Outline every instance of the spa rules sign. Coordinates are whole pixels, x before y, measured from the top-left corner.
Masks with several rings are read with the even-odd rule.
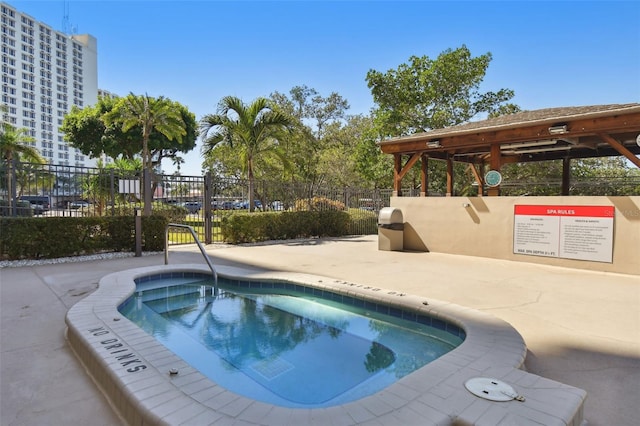
[[[514,210],[513,254],[554,257],[612,263],[614,215],[615,206],[566,206],[544,205],[515,205]]]

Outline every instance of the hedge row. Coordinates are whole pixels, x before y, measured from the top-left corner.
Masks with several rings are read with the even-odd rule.
[[[135,221],[132,212],[127,211],[125,216],[93,217],[38,217],[26,218],[14,217],[0,218],[0,259],[12,260],[67,257],[105,252],[124,251],[135,251]],[[314,237],[340,236],[361,233],[374,233],[376,228],[375,213],[353,209],[346,211],[329,210],[321,211],[293,211],[275,212],[233,213],[222,215],[219,219],[224,241],[231,243],[241,243]],[[169,222],[183,222],[174,212],[162,211],[149,217],[142,217],[143,251],[160,251],[164,249],[164,240],[166,227]],[[195,222],[189,225],[196,226]]]
[[[221,229],[225,243],[242,243],[312,237],[340,236],[349,234],[350,216],[346,211],[284,211],[286,212],[238,213],[223,217],[221,221]]]
[[[25,259],[53,258],[93,254],[103,252],[126,251],[135,251],[135,219],[131,216],[117,216],[113,217],[58,217],[36,218],[0,218],[0,258],[12,260]],[[164,235],[168,219],[161,216],[142,217],[143,251],[160,251],[164,249]]]

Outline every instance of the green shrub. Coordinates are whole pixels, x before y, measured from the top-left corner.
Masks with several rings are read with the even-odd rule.
[[[345,204],[339,201],[332,200],[328,198],[324,197],[314,197],[310,199],[299,199],[295,201],[294,206],[294,210],[299,211],[325,211],[329,210],[338,211],[342,211],[346,210]]]
[[[131,216],[115,216],[113,217],[109,217],[107,221],[108,233],[112,237],[111,246],[113,251],[121,252],[122,251],[135,251],[135,218]],[[143,225],[144,227],[145,218],[143,218]]]
[[[352,208],[347,210],[350,217],[349,231],[349,235],[369,235],[377,233],[377,228],[378,216],[375,212],[367,210]]]
[[[252,213],[237,213],[221,218],[221,229],[224,241],[231,243],[244,243],[271,240],[278,240],[313,237],[339,236],[348,234],[350,220],[348,213],[341,211],[327,210],[325,211],[295,211]]]
[[[133,216],[116,216],[114,217],[58,217],[36,218],[0,218],[0,258],[13,260],[22,259],[55,258],[118,251],[135,251],[135,221]],[[168,220],[161,216],[142,217],[143,251],[161,251],[164,246],[164,233]]]
[[[169,222],[168,218],[164,216],[155,214],[151,216],[142,218],[143,246],[143,251],[160,251],[164,250],[165,233],[167,225]]]

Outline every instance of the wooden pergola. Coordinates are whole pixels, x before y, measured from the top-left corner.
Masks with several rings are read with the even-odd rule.
[[[623,156],[640,168],[640,115],[640,103],[623,104],[552,108],[522,112],[430,131],[409,136],[385,140],[378,143],[383,153],[394,155],[394,195],[401,196],[401,180],[417,162],[421,161],[421,195],[425,197],[428,179],[427,166],[429,158],[447,162],[447,196],[453,195],[453,162],[468,163],[479,187],[478,195],[482,195],[485,187],[485,171],[491,170],[499,172],[503,164],[553,160],[563,160],[562,195],[569,195],[570,159],[616,156]],[[487,195],[499,195],[499,184],[488,188]]]

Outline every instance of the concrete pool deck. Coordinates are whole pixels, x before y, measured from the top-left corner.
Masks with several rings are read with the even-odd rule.
[[[542,266],[538,265],[431,253],[378,252],[376,236],[364,237],[297,241],[255,246],[207,246],[215,264],[247,268],[301,272],[378,286],[419,296],[451,302],[489,313],[510,323],[523,335],[529,349],[525,364],[529,372],[586,390],[588,394],[584,414],[590,425],[636,425],[640,416],[640,277]],[[80,424],[107,425],[120,423],[102,396],[81,368],[64,339],[64,317],[68,309],[95,288],[99,279],[112,272],[164,263],[161,254],[146,257],[0,269],[1,331],[1,425]],[[170,264],[204,262],[194,245],[171,248]]]

